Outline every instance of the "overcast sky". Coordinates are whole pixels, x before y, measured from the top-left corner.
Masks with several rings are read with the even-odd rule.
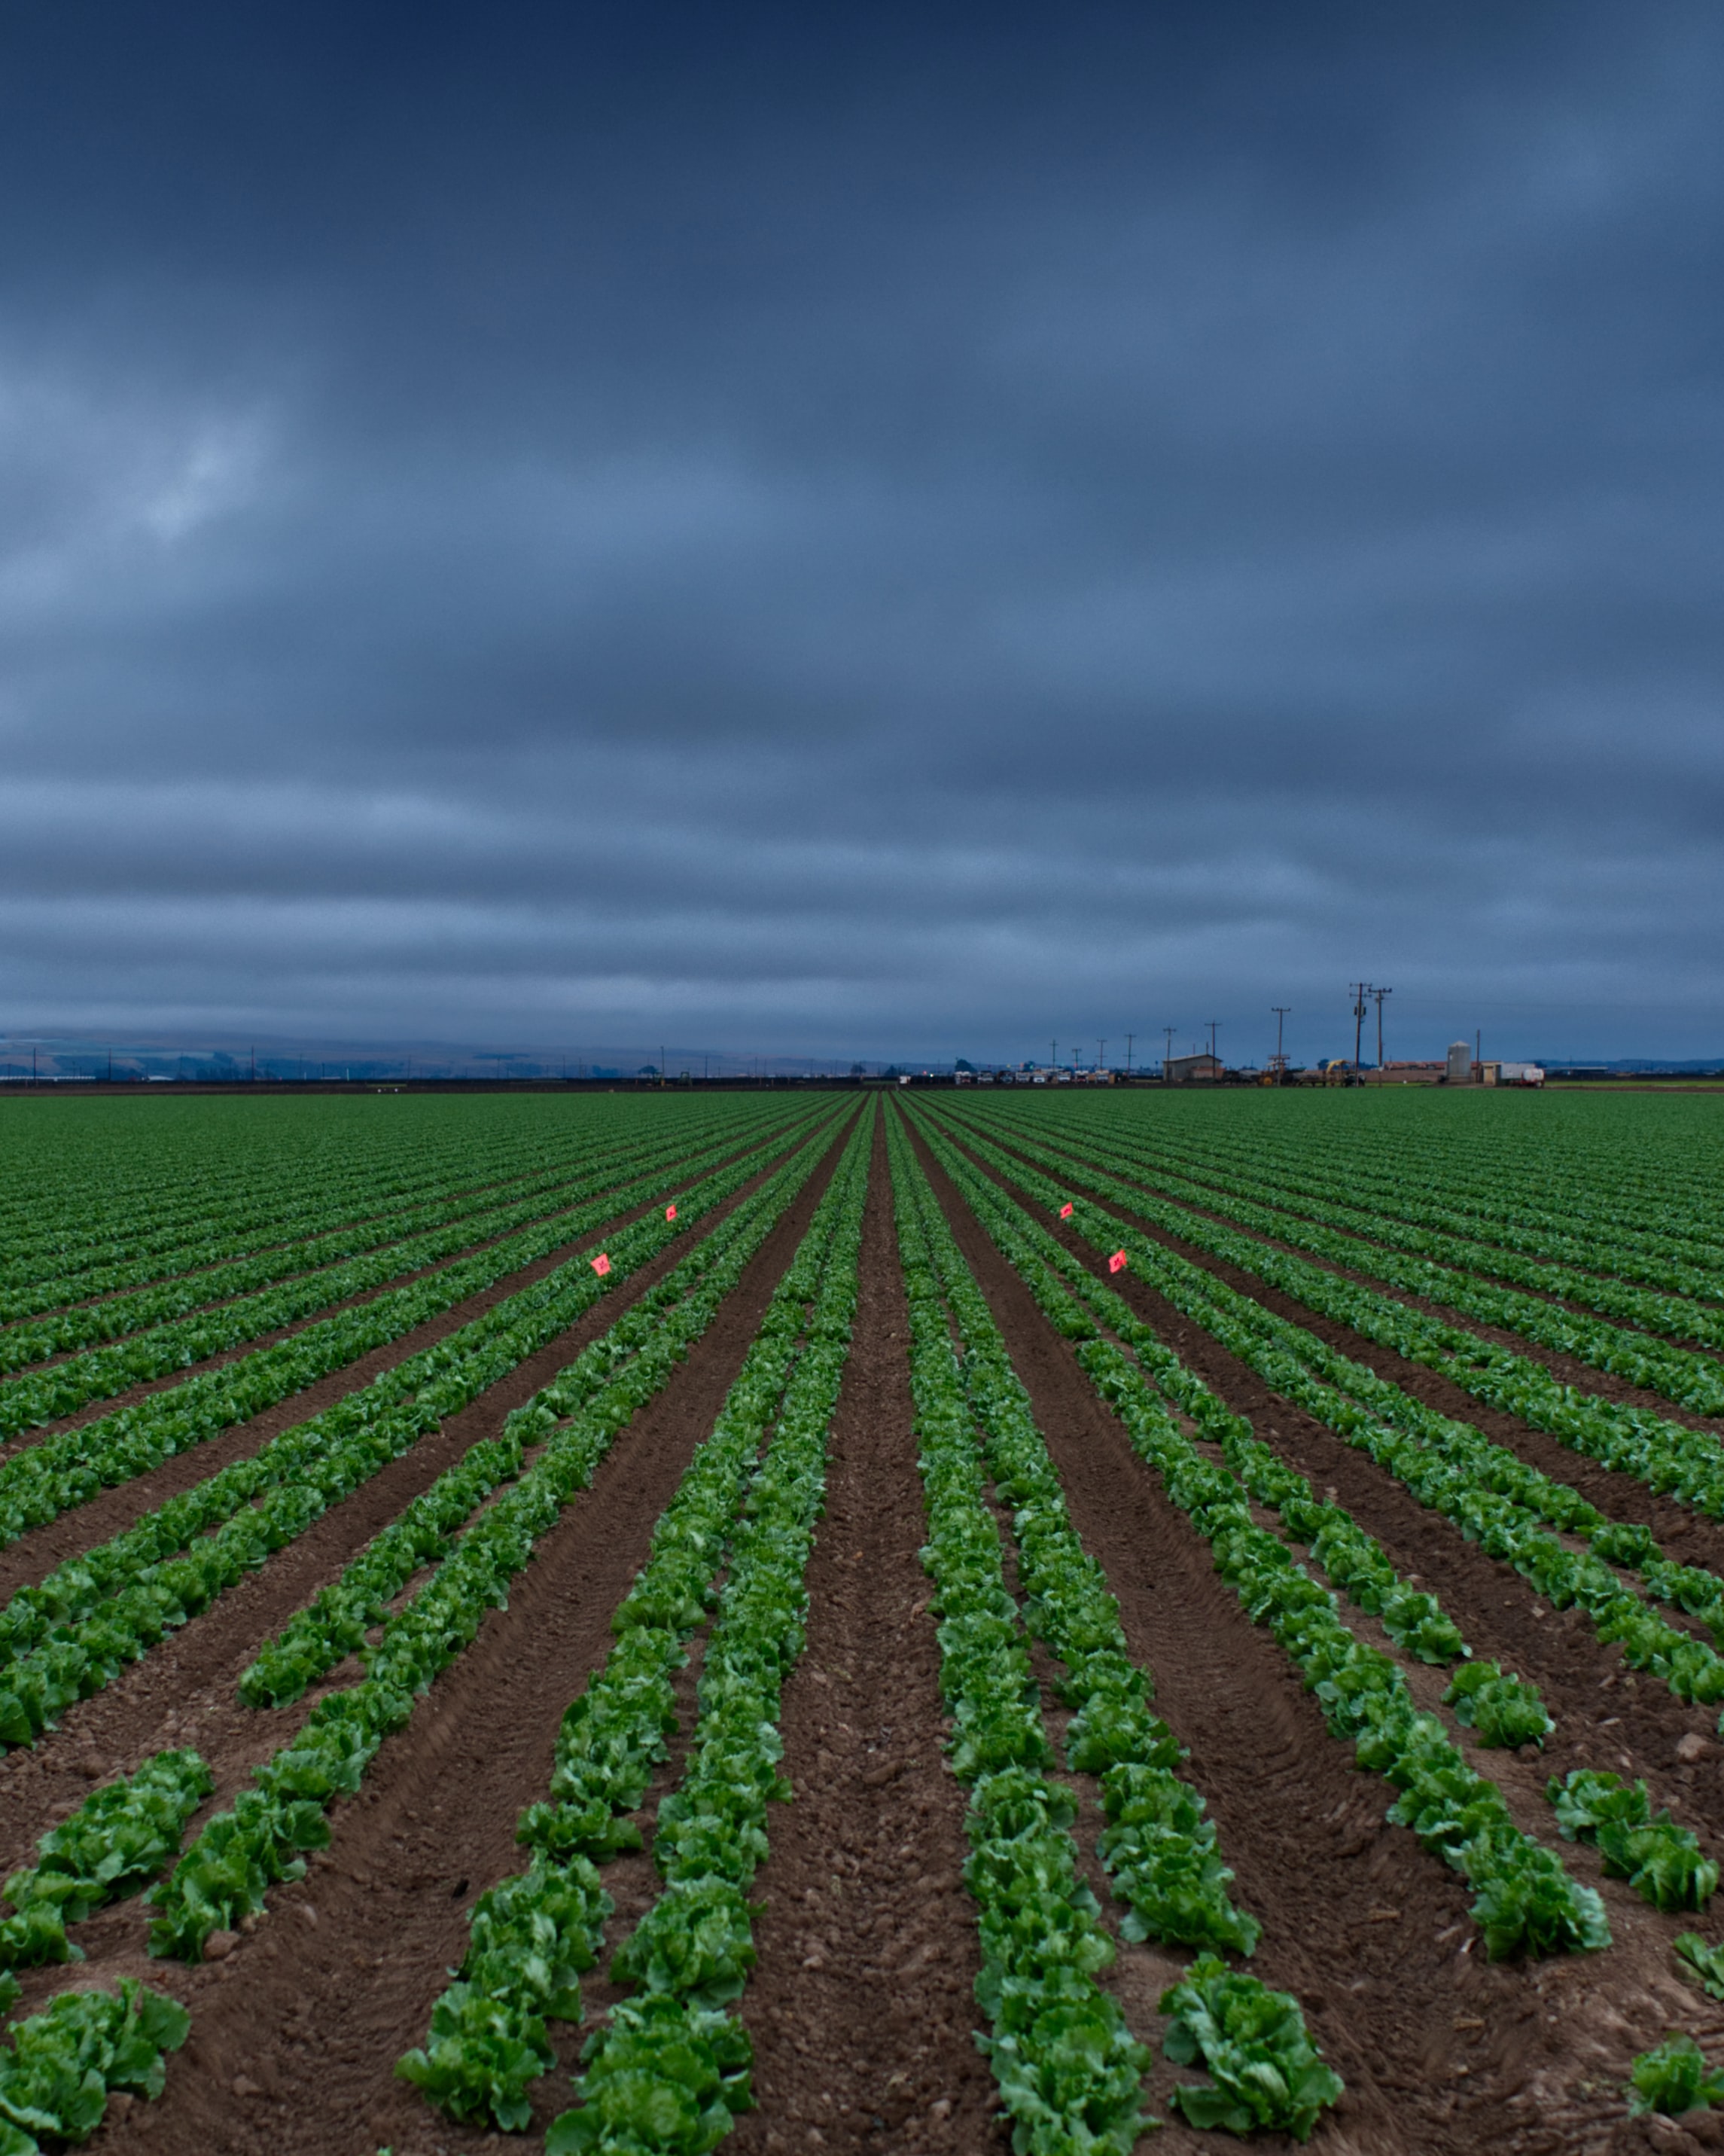
[[[940,6],[218,5],[0,0],[0,1029],[702,1045],[846,1055],[1026,1055],[1049,1040],[1190,1040],[1213,1017],[1233,1055],[1261,1053],[1282,1003],[1296,1053],[1350,1049],[1349,980],[1390,984],[1389,1053],[1426,1053],[1482,1027],[1487,1053],[1724,1055],[1724,18],[1715,4]]]

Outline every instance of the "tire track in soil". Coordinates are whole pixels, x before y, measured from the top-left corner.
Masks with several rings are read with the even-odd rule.
[[[1348,2086],[1341,2106],[1321,2132],[1331,2147],[1363,2151],[1472,2152],[1490,2135],[1521,2151],[1511,2099],[1550,2059],[1542,2026],[1533,2025],[1525,1975],[1475,1954],[1465,1884],[1383,1818],[1392,1794],[1381,1779],[1357,1770],[1275,1641],[1249,1622],[1186,1519],[1167,1501],[1075,1358],[917,1135],[915,1143],[951,1225],[998,1323],[1064,1483],[1073,1524],[1106,1570],[1131,1652],[1154,1672],[1157,1708],[1192,1754],[1182,1771],[1208,1802],[1241,1902],[1265,1923],[1253,1973],[1299,1995],[1315,2038]]]
[[[990,2068],[973,2046],[972,1984],[980,1966],[972,1907],[961,1881],[967,1795],[945,1766],[938,1646],[918,1553],[926,1533],[908,1376],[908,1313],[900,1282],[883,1127],[876,1134],[862,1241],[859,1300],[848,1366],[833,1428],[825,1507],[810,1562],[808,1644],[786,1687],[781,1727],[794,1802],[773,1812],[770,1855],[753,1888],[767,1907],[756,1929],[759,1961],[739,2010],[755,2041],[757,2112],[742,2115],[727,2146],[742,2156],[792,2150],[1006,2151]]]
[[[298,1887],[277,1888],[264,1922],[221,1964],[190,1968],[143,1959],[143,1912],[134,1902],[103,1921],[130,1927],[131,1952],[117,1944],[101,1974],[152,1973],[191,2006],[193,2030],[159,2102],[130,2112],[126,2148],[182,2156],[367,2156],[385,2143],[407,2156],[436,2148],[454,2156],[525,2144],[446,2120],[393,2074],[397,2057],[423,2040],[432,2003],[465,1949],[468,1912],[478,1893],[522,1865],[513,1829],[521,1808],[547,1788],[560,1717],[610,1645],[609,1617],[646,1558],[653,1527],[717,1412],[837,1162],[842,1132],[671,1382],[628,1428],[514,1583],[508,1610],[490,1612],[475,1642],[435,1683],[408,1727],[385,1742],[358,1796],[332,1810],[333,1840]],[[539,2085],[536,2130],[568,2103],[567,2082],[559,2072]],[[572,2057],[583,2032],[572,2031],[565,2056]]]
[[[1137,1179],[1151,1194],[1244,1237],[1438,1322],[1542,1365],[1557,1381],[1605,1400],[1645,1410],[1724,1440],[1724,1418],[1699,1415],[1659,1393],[1586,1362],[1424,1297],[1417,1296],[1240,1224],[1214,1211],[1156,1189],[1146,1175]],[[1287,1307],[1281,1313],[1313,1328],[1330,1322],[1249,1273],[1109,1201],[1090,1197],[1091,1202],[1129,1220],[1133,1227],[1275,1309],[1278,1295]],[[1575,1312],[1593,1322],[1614,1323],[1631,1335],[1635,1328],[1595,1312]],[[1013,1151],[1011,1134],[988,1130],[989,1140]],[[1367,1342],[1361,1359],[1392,1351]],[[1650,1333],[1643,1336],[1650,1344],[1680,1345]],[[1058,1173],[1030,1163],[1043,1174]],[[1133,1178],[1119,1174],[1115,1179],[1128,1183]]]
[[[90,1781],[134,1765],[164,1744],[196,1747],[209,1760],[226,1791],[244,1783],[252,1763],[274,1748],[307,1712],[317,1691],[276,1712],[244,1709],[233,1689],[262,1643],[476,1441],[499,1434],[506,1418],[676,1264],[773,1171],[770,1167],[698,1225],[701,1234],[680,1239],[589,1309],[577,1324],[418,1442],[192,1621],[123,1672],[113,1684],[68,1711],[58,1730],[0,1758],[0,1811],[11,1862],[23,1861],[38,1836],[81,1802]],[[424,1328],[423,1346],[465,1320],[451,1313]],[[296,1418],[284,1404],[257,1421],[285,1425]],[[346,1389],[332,1376],[329,1399]]]
[[[178,1454],[145,1475],[129,1479],[22,1536],[0,1553],[0,1604],[25,1585],[37,1584],[60,1563],[122,1532],[140,1517],[237,1460],[251,1457],[275,1436],[323,1411],[389,1369],[444,1339],[499,1303],[658,1209],[654,1199],[615,1218],[499,1280],[397,1338],[370,1351],[258,1414]],[[295,1327],[139,1389],[139,1397],[277,1344],[305,1327]],[[703,1233],[722,1219],[782,1162],[777,1157],[729,1201],[697,1224]],[[439,1265],[377,1291],[381,1295],[444,1269]],[[660,1258],[642,1281],[658,1277],[677,1258]],[[376,1298],[364,1295],[337,1307],[346,1310]],[[306,1327],[338,1312],[337,1309],[307,1320]],[[475,1253],[469,1250],[448,1262],[454,1265]],[[101,1404],[102,1415],[115,1410],[112,1402]],[[673,1243],[678,1258],[687,1250]]]

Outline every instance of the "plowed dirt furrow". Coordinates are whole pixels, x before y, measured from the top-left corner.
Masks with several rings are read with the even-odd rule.
[[[327,2156],[330,2151],[475,2151],[503,2146],[500,2137],[454,2125],[393,2075],[396,2059],[423,2038],[431,2005],[465,1948],[468,1912],[478,1893],[522,1864],[512,1833],[521,1809],[547,1789],[560,1717],[608,1647],[609,1617],[647,1554],[653,1527],[721,1403],[839,1157],[838,1143],[765,1244],[685,1365],[623,1434],[514,1584],[508,1610],[490,1612],[476,1640],[434,1686],[408,1727],[383,1745],[357,1798],[332,1813],[333,1842],[300,1887],[278,1889],[259,1929],[217,1965],[148,1964],[192,2007],[193,2032],[160,2102],[131,2115],[126,2146],[183,2156]],[[131,1903],[105,1921],[114,1938],[100,1974],[142,1970],[143,1911]],[[567,2081],[555,2074],[541,2084],[539,2128],[569,2101]]]
[[[757,2112],[743,2116],[728,2147],[742,2153],[803,2149],[1005,2152],[1010,2135],[995,2122],[993,2076],[970,2037],[978,2017],[971,1991],[979,1964],[972,1907],[962,1886],[964,1792],[945,1768],[938,1648],[918,1552],[926,1534],[906,1363],[907,1316],[896,1254],[883,1129],[876,1137],[861,1255],[859,1298],[845,1382],[834,1425],[826,1505],[809,1569],[808,1645],[783,1694],[784,1767],[797,1794],[772,1820],[772,1853],[753,1889],[767,1907],[756,1932],[760,1961],[740,2009],[755,2041]]]

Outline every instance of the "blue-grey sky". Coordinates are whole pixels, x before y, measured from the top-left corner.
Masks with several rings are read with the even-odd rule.
[[[1296,1052],[1334,1052],[1355,976],[1392,984],[1390,1053],[1422,1053],[1482,1026],[1487,1052],[1724,1054],[1724,18],[1713,5],[1206,5],[608,8],[22,0],[0,16],[0,1030],[691,1043],[835,1055],[998,1055],[1219,1019],[1235,1055],[1272,1045],[1270,1004],[1290,1004]]]

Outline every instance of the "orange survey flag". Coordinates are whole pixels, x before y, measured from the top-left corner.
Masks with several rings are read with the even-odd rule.
[[[677,1217],[677,1207],[673,1204],[666,1207],[664,1216],[668,1222],[674,1222]]]
[[[1073,1214],[1074,1208],[1071,1203],[1068,1202],[1060,1209],[1059,1217],[1063,1219],[1070,1219]]]
[[[1119,1250],[1111,1255],[1108,1261],[1110,1273],[1116,1273],[1126,1266],[1128,1262],[1126,1254],[1123,1250]]]
[[[593,1269],[596,1274],[602,1277],[607,1275],[611,1269],[611,1262],[607,1255],[602,1252],[590,1260]]]

